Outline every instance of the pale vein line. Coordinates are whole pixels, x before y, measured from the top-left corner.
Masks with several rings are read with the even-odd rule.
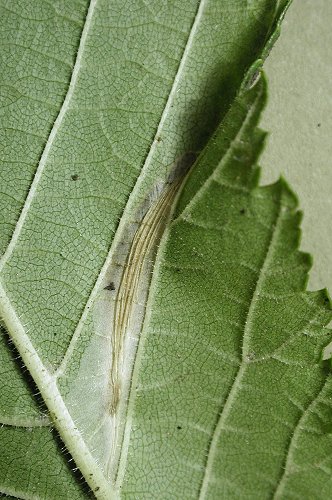
[[[27,496],[27,495],[21,492],[18,494],[15,490],[11,489],[8,489],[5,485],[3,488],[0,484],[0,496],[4,495],[12,497],[17,499],[18,500],[42,500],[39,496],[35,495],[31,496]]]
[[[42,154],[33,180],[31,184],[30,189],[25,201],[23,208],[16,225],[10,242],[5,252],[0,261],[0,273],[13,252],[16,244],[19,238],[29,211],[35,196],[44,171],[47,164],[48,158],[56,137],[62,125],[63,120],[69,108],[74,92],[82,62],[83,55],[89,30],[91,26],[95,8],[98,0],[91,0],[82,32],[78,50],[69,85],[68,90],[58,115],[53,125]]]
[[[201,0],[194,20],[191,29],[186,46],[183,52],[181,60],[167,101],[160,120],[155,136],[135,185],[129,197],[128,201],[121,218],[114,238],[108,254],[105,260],[104,264],[92,290],[81,317],[78,323],[66,353],[60,366],[57,373],[60,377],[65,371],[68,363],[75,349],[76,344],[79,338],[93,303],[101,287],[112,260],[115,251],[119,243],[126,228],[129,216],[135,203],[137,195],[145,178],[145,173],[148,169],[153,159],[155,151],[159,144],[157,139],[160,135],[169,114],[172,109],[174,99],[176,95],[189,54],[193,44],[195,35],[206,5],[209,0]]]
[[[50,419],[47,416],[43,417],[23,417],[25,416],[17,417],[9,417],[0,415],[0,428],[4,426],[7,427],[14,427],[33,428],[50,427],[51,423]]]
[[[112,500],[114,493],[88,448],[80,432],[76,426],[61,395],[57,386],[55,377],[50,374],[40,358],[8,297],[6,290],[0,284],[0,314],[5,322],[9,332],[26,366],[33,377],[48,408],[53,422],[59,433],[80,470],[98,500]]]
[[[291,470],[291,466],[293,462],[293,454],[296,448],[296,444],[304,427],[304,423],[307,416],[311,411],[316,404],[326,387],[328,378],[324,383],[322,387],[319,392],[307,408],[303,412],[295,427],[295,428],[289,443],[286,455],[284,469],[283,473],[277,485],[273,496],[273,500],[277,500],[282,498],[284,489],[289,476],[289,471]]]
[[[228,417],[235,401],[238,390],[240,390],[242,381],[248,364],[247,357],[253,320],[257,303],[259,299],[260,292],[266,275],[266,272],[270,265],[276,243],[279,236],[282,213],[281,199],[280,204],[279,212],[263,264],[262,265],[253,295],[251,300],[246,318],[243,337],[242,350],[242,361],[234,381],[219,417],[217,424],[214,431],[208,452],[208,456],[206,464],[205,472],[202,483],[199,498],[200,500],[204,500],[207,496],[209,483],[213,475],[213,469],[214,461],[218,451],[220,437]]]

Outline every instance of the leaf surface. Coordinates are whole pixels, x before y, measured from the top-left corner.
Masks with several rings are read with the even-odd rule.
[[[251,91],[243,91],[193,168],[182,190],[184,175],[235,97],[248,67],[266,51],[279,28],[272,25],[286,3],[258,0],[249,3],[207,1],[173,2],[170,9],[162,2],[150,3],[94,0],[90,2],[35,2],[27,8],[20,1],[1,2],[4,50],[12,57],[3,59],[2,156],[2,244],[0,310],[11,340],[4,335],[1,347],[1,493],[19,498],[86,498],[93,494],[81,485],[84,477],[97,499],[132,498],[235,497],[254,494],[252,479],[263,463],[267,471],[259,477],[262,499],[271,494],[281,495],[292,481],[293,439],[302,439],[301,431],[314,406],[329,397],[329,385],[318,358],[327,340],[319,326],[329,319],[324,293],[303,294],[308,259],[296,251],[298,218],[293,197],[283,183],[267,188],[257,188],[257,158],[264,136],[255,128],[265,95],[262,81]],[[330,442],[325,432],[320,446],[325,460]],[[250,86],[256,63],[242,88]],[[271,389],[276,379],[279,385],[278,398]],[[60,450],[66,446],[76,463]],[[20,366],[12,341],[24,363]],[[254,415],[261,433],[252,424]]]
[[[150,305],[138,352],[133,381],[136,390],[129,405],[131,419],[127,469],[124,490],[130,498],[138,488],[144,498],[153,489],[155,496],[167,490],[170,498],[185,495],[189,498],[292,498],[302,494],[323,498],[330,488],[331,437],[329,433],[331,414],[331,376],[325,371],[321,359],[322,351],[332,334],[321,327],[332,317],[326,292],[304,292],[310,261],[309,256],[298,251],[300,213],[296,209],[296,200],[284,181],[265,187],[257,187],[256,159],[262,144],[263,134],[255,128],[262,102],[262,82],[236,103],[198,161],[182,192],[172,221],[165,235],[157,262]],[[211,160],[217,166],[209,178],[202,183],[198,180]],[[154,463],[163,463],[163,469],[154,469]],[[319,494],[321,481],[325,493]]]

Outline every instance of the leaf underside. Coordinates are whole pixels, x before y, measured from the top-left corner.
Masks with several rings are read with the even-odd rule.
[[[321,328],[332,317],[326,292],[304,292],[310,261],[308,256],[298,251],[300,213],[296,209],[296,199],[283,180],[271,186],[257,187],[257,169],[254,165],[264,135],[255,127],[262,101],[263,82],[259,82],[253,90],[239,99],[202,155],[180,197],[173,220],[169,226],[158,261],[149,316],[139,348],[140,365],[134,381],[136,392],[127,475],[124,487],[130,499],[137,486],[137,477],[144,477],[140,490],[144,499],[152,491],[169,492],[169,498],[181,496],[207,498],[289,498],[311,494],[316,498],[324,483],[325,495],[330,489],[331,437],[328,430],[331,417],[331,378],[324,371],[321,361],[322,350],[330,338],[330,332]],[[199,183],[200,175],[211,160],[216,167],[204,184]],[[228,150],[224,152],[225,140],[237,128]],[[163,469],[154,471],[153,463],[163,463]],[[147,478],[145,472],[150,466],[153,470]],[[172,478],[164,473],[172,470]]]
[[[256,126],[265,100],[265,80],[254,82],[257,70],[279,31],[278,19],[286,2],[255,0],[244,7],[235,1],[172,2],[171,9],[162,2],[145,3],[102,0],[45,3],[40,0],[30,4],[2,1],[2,70],[1,217],[0,308],[4,325],[0,346],[0,492],[8,498],[37,499],[122,498],[325,498],[331,489],[331,378],[321,362],[321,353],[331,335],[323,326],[332,318],[326,292],[304,292],[311,259],[298,250],[300,216],[295,198],[283,180],[271,186],[259,187],[257,161],[265,136]],[[203,148],[221,116],[222,122],[187,175],[197,153]],[[246,69],[253,65],[240,89]]]

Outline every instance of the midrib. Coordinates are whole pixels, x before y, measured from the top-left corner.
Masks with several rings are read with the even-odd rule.
[[[271,261],[276,242],[279,236],[280,224],[282,213],[281,199],[279,201],[279,210],[271,237],[264,260],[261,267],[259,275],[246,317],[242,345],[242,360],[235,379],[231,387],[215,428],[213,434],[208,452],[205,470],[199,495],[199,500],[205,500],[207,495],[210,481],[213,480],[213,467],[215,458],[219,448],[219,440],[226,421],[229,415],[238,392],[241,387],[241,383],[246,371],[247,363],[248,365],[247,357],[253,320],[258,299],[265,277],[266,273]]]
[[[113,500],[113,491],[86,445],[80,432],[73,421],[58,389],[55,376],[51,375],[43,363],[28,336],[26,331],[12,305],[4,288],[0,284],[0,315],[4,322],[27,368],[33,377],[42,397],[50,412],[51,418],[60,435],[74,459],[76,463],[98,500]]]

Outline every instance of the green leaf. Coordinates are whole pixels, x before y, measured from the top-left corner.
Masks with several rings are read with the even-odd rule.
[[[6,331],[1,344],[1,433],[0,492],[16,498],[102,498],[156,498],[237,498],[241,496],[290,496],[304,488],[316,494],[329,466],[330,379],[323,369],[319,356],[330,335],[321,328],[331,317],[325,292],[304,293],[309,258],[297,251],[299,218],[294,197],[282,181],[267,188],[258,188],[256,163],[265,135],[255,128],[264,100],[264,81],[255,84],[258,69],[275,39],[286,2],[256,0],[245,5],[237,1],[172,2],[130,3],[130,9],[122,1],[60,2],[2,2],[2,45],[3,49],[2,93],[2,244],[0,309]],[[222,123],[187,176],[188,170],[222,116]],[[84,478],[92,491],[81,485]],[[230,107],[241,85],[240,95]]]
[[[284,181],[265,187],[257,187],[257,168],[255,162],[262,143],[263,134],[254,128],[262,105],[262,82],[235,104],[197,163],[182,192],[172,221],[168,228],[158,255],[146,320],[138,351],[133,381],[136,390],[128,406],[131,420],[126,474],[123,490],[129,497],[139,490],[144,498],[153,490],[155,498],[167,490],[169,497],[206,498],[291,498],[295,497],[324,498],[321,488],[327,493],[331,485],[331,435],[329,429],[331,418],[331,377],[324,369],[320,354],[332,335],[321,327],[332,317],[326,292],[304,292],[311,258],[297,250],[299,235],[298,225],[301,217],[296,208],[296,200]],[[207,180],[199,180],[212,161],[216,167]],[[163,464],[160,469],[151,464]]]

